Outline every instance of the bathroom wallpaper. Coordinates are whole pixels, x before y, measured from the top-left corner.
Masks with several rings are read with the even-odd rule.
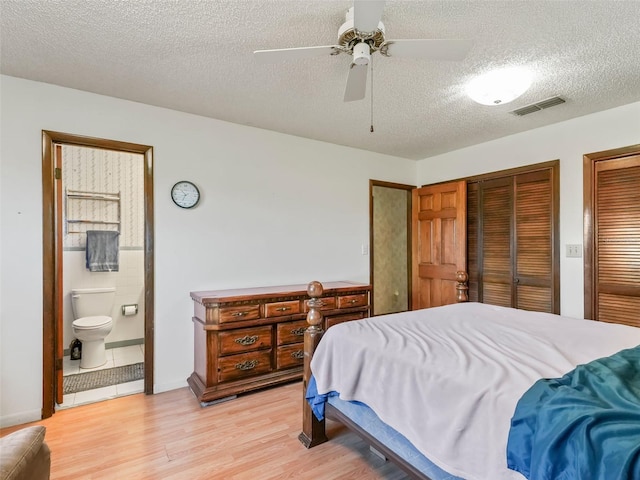
[[[373,192],[374,196],[373,220],[374,228],[374,307],[376,315],[403,311],[408,309],[407,300],[408,296],[407,285],[407,191],[393,188],[374,186]]]
[[[127,153],[68,145],[62,145],[62,175],[64,193],[63,220],[65,234],[64,243],[65,249],[74,248],[84,248],[86,241],[85,230],[118,230],[118,225],[91,223],[70,223],[69,220],[92,220],[112,222],[119,222],[120,234],[119,239],[120,249],[143,248],[144,230],[144,184],[143,171],[144,165],[140,154]],[[120,201],[95,200],[84,198],[73,198],[67,195],[69,191],[89,192],[89,194],[109,194],[115,198],[119,193]]]

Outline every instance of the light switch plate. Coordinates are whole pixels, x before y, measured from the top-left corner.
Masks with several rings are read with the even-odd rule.
[[[577,258],[583,257],[582,256],[582,245],[580,244],[566,244],[566,257]]]

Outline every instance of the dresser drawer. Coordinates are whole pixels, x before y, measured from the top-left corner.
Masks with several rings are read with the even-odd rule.
[[[257,304],[247,304],[249,305],[219,307],[219,323],[224,323],[247,320],[251,320],[260,318],[260,306]]]
[[[250,328],[219,332],[218,334],[219,348],[220,355],[225,355],[267,348],[271,348],[271,326]]]
[[[367,294],[357,294],[353,295],[338,296],[337,303],[337,308],[340,309],[357,307],[364,306],[368,305],[368,301]]]
[[[218,377],[220,382],[228,381],[250,376],[268,373],[271,369],[271,350],[264,350],[249,353],[223,357],[218,360]]]
[[[283,346],[277,348],[277,368],[279,369],[290,368],[303,365],[304,361],[304,344],[301,343]]]
[[[319,309],[322,311],[335,309],[336,307],[336,298],[332,296],[330,297],[322,297],[321,299],[322,303],[322,307]],[[308,302],[308,300],[304,300],[304,311],[305,313],[309,311]]]
[[[365,312],[357,312],[355,313],[347,314],[331,316],[326,317],[326,327],[327,329],[336,324],[344,322],[349,321],[357,320],[365,318],[366,314]]]
[[[291,300],[293,301],[288,301],[269,303],[265,303],[265,318],[274,317],[290,315],[300,313],[300,300]]]
[[[308,325],[306,320],[283,323],[279,323],[277,326],[277,345],[281,345],[293,343],[297,343],[303,341],[305,331]]]

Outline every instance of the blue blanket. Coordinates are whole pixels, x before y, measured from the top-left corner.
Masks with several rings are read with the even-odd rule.
[[[519,401],[512,419],[507,448],[507,459],[508,467],[521,473],[530,480],[572,480],[576,479],[607,480],[640,479],[640,345],[578,367],[561,378],[539,380],[523,396]]]
[[[317,419],[321,422],[324,418],[325,403],[330,396],[337,396],[338,392],[330,392],[326,394],[318,394],[317,385],[314,377],[311,375],[306,392],[305,397]]]

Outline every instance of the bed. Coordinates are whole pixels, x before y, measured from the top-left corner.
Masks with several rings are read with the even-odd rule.
[[[503,480],[569,478],[640,478],[640,328],[467,302],[447,306],[376,317],[332,326],[326,333],[319,330],[322,287],[317,281],[309,285],[309,327],[305,335],[305,353],[303,430],[299,438],[309,448],[327,441],[323,418],[335,419],[347,425],[414,478],[437,480]]]

